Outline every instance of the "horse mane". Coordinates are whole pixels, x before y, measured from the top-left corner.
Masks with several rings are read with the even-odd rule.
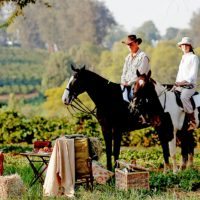
[[[109,84],[107,83],[112,84],[117,84],[119,83],[115,83],[111,81],[96,73],[90,70],[86,69],[85,68],[84,73],[85,73],[89,74],[91,78],[90,80],[95,80],[103,82],[100,84]]]

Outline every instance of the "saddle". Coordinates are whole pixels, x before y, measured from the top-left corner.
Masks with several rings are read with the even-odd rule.
[[[195,108],[200,107],[200,94],[197,92],[195,92],[190,99],[191,101],[191,105],[192,103],[193,110],[195,110]],[[176,90],[175,89],[174,93],[176,97],[176,101],[178,106],[182,108],[183,108],[183,106],[182,102],[180,98],[181,92]]]

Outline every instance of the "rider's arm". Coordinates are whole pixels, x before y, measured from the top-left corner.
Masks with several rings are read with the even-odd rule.
[[[192,85],[194,86],[196,84],[198,72],[199,60],[197,56],[194,56],[189,63],[188,68],[190,69],[187,72],[187,73],[184,80],[182,81],[176,81],[175,85],[178,86],[188,86]],[[179,80],[179,78],[176,79]]]
[[[125,59],[125,60],[122,73],[121,78],[121,84],[124,85],[128,85],[126,78],[128,71],[128,64],[127,66],[128,55]]]
[[[195,55],[196,56],[192,57],[190,64],[190,68],[186,81],[190,83],[196,84],[197,80],[198,73],[199,61],[198,57]]]
[[[175,86],[178,86],[176,87],[180,86],[179,87],[189,85],[191,85],[191,83],[190,83],[185,80],[180,82],[175,82]]]
[[[147,56],[144,56],[140,65],[138,68],[138,69],[141,75],[142,74],[148,74],[149,70],[150,70],[149,59]]]

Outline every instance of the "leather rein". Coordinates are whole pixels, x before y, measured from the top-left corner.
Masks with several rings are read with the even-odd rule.
[[[92,110],[85,105],[80,99],[80,98],[77,97],[77,95],[73,95],[73,97],[70,103],[70,104],[67,105],[67,108],[69,112],[72,116],[74,116],[72,112],[70,110],[68,106],[68,105],[71,106],[72,109],[75,113],[77,110],[83,112],[81,113],[90,114],[97,118],[96,111],[96,107],[93,109]],[[64,88],[69,91],[70,91],[69,88]]]

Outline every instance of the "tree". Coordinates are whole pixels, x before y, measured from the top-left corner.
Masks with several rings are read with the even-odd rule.
[[[46,100],[42,105],[42,109],[44,109],[44,111],[49,118],[53,117],[57,116],[55,117],[68,116],[66,115],[70,113],[68,113],[67,110],[61,100],[61,98],[62,96],[66,85],[62,85],[61,87],[56,87],[49,89],[45,91]]]
[[[139,34],[143,33],[145,35],[145,39],[148,41],[150,41],[150,42],[159,40],[161,37],[158,30],[155,25],[152,21],[147,21],[143,23],[141,27],[140,25],[140,27],[136,29],[136,33]]]
[[[52,53],[50,57],[46,63],[45,70],[42,81],[42,85],[43,89],[46,89],[60,86],[70,75],[69,74],[69,69],[68,67],[71,60],[65,53],[61,52],[55,52],[57,53]]]
[[[182,37],[189,36],[191,36],[191,30],[189,29],[180,29],[177,36],[177,40],[175,41],[180,41]]]
[[[11,13],[8,17],[3,24],[0,24],[0,27],[6,27],[10,25],[14,21],[16,17],[23,14],[23,11],[24,7],[25,7],[30,4],[35,4],[35,3],[40,1],[41,2],[45,5],[49,7],[50,7],[50,4],[48,3],[44,0],[1,0],[0,3],[0,7],[6,6],[9,5],[7,6],[12,6],[12,8],[13,8]]]
[[[179,63],[181,58],[181,52],[178,48],[175,42],[171,42],[165,41],[166,42],[161,41],[163,42],[159,42],[156,48],[155,47],[151,56],[151,66],[152,74],[153,78],[161,83],[173,84],[175,81],[178,70]]]
[[[168,27],[164,36],[164,39],[168,40],[172,40],[176,39],[177,36],[179,32],[179,29],[178,28],[170,27],[169,28]]]
[[[113,25],[116,25],[116,23],[111,13],[107,8],[102,2],[98,1],[94,2],[93,0],[92,6],[93,8],[94,24],[96,24],[95,28],[96,38],[96,43],[98,44],[102,44],[104,38],[111,29]]]
[[[128,34],[124,31],[124,30],[122,26],[116,25],[114,25],[114,27],[113,25],[107,34],[103,41],[103,46],[109,49],[111,49],[114,43],[120,40],[122,40],[122,38],[126,35]]]
[[[17,29],[19,29],[21,33],[21,40],[22,46],[28,46],[24,44],[30,43],[29,47],[39,47],[39,48],[55,44],[61,50],[69,49],[74,45],[80,45],[83,41],[92,43],[102,45],[104,38],[111,28],[116,23],[112,15],[102,2],[95,1],[91,0],[82,0],[80,4],[80,0],[69,0],[61,1],[49,0],[51,7],[47,8],[44,4],[39,1],[34,5],[30,5],[26,6],[23,10],[24,16],[18,18],[13,22],[15,23],[10,25],[13,27],[9,29],[13,31],[13,32]],[[31,38],[35,38],[34,42]]]
[[[35,2],[40,0],[1,0],[0,3],[2,5],[4,5],[6,3],[10,3],[11,2],[15,4],[17,6],[22,9],[23,8],[29,4],[33,3],[37,3]]]
[[[190,32],[193,39],[194,43],[196,47],[199,46],[200,46],[200,10],[199,8],[198,12],[194,12],[192,17],[190,21],[190,28],[191,26]]]
[[[93,44],[88,42],[84,42],[80,44],[82,45],[76,45],[69,49],[68,53],[71,58],[73,58],[73,63],[77,65],[85,65],[92,70],[94,70],[95,72],[98,63],[100,62],[100,56],[102,49],[103,48],[99,48],[99,46]]]

